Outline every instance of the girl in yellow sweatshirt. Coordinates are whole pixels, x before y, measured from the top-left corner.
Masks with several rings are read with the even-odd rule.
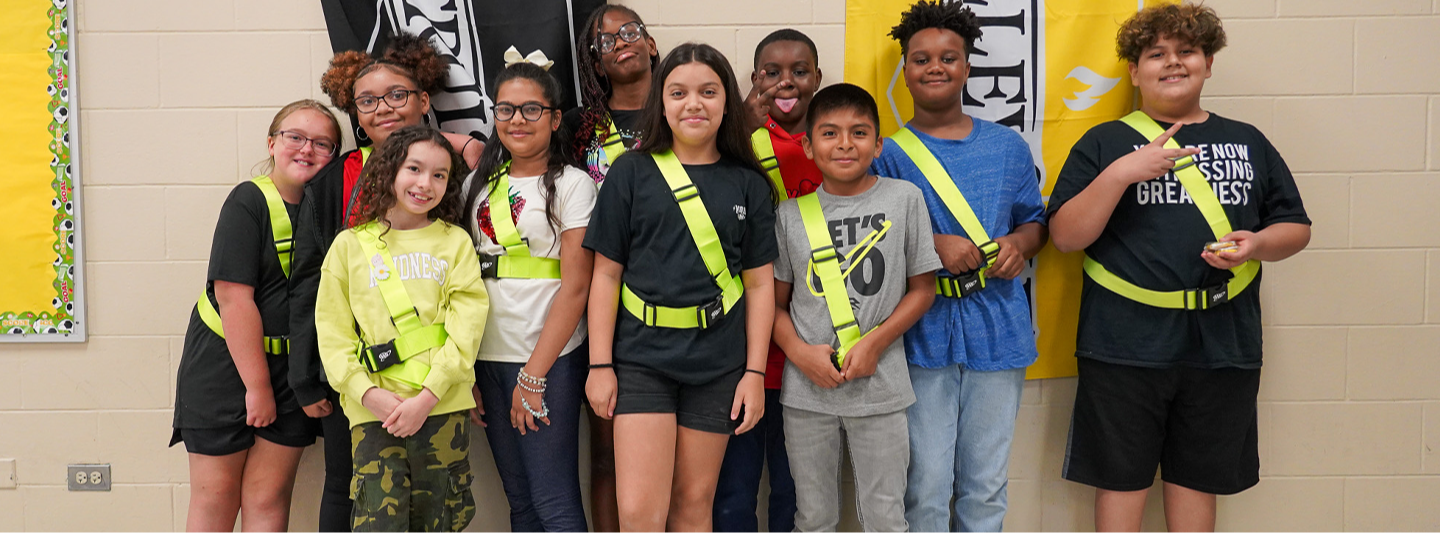
[[[442,134],[423,125],[397,130],[367,164],[360,179],[361,223],[337,236],[324,261],[315,314],[320,355],[330,384],[340,393],[343,410],[351,424],[354,477],[351,484],[353,531],[461,531],[475,514],[468,457],[469,430],[464,413],[475,406],[470,390],[474,380],[473,368],[488,309],[488,298],[472,241],[463,227],[458,177],[467,169]]]

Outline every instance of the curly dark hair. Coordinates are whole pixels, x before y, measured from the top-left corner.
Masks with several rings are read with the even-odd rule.
[[[603,70],[599,52],[593,48],[597,43],[605,15],[615,11],[628,15],[643,26],[644,22],[635,11],[625,6],[616,4],[606,4],[595,9],[586,21],[583,34],[576,41],[576,62],[581,84],[581,102],[580,121],[571,146],[571,158],[575,161],[585,161],[586,151],[594,141],[597,130],[608,130],[611,121],[607,104],[613,90],[609,80],[597,73],[597,69]],[[645,60],[651,62],[651,71],[655,70],[657,63],[647,56]],[[645,38],[650,36],[642,30]]]
[[[441,89],[449,66],[426,39],[415,35],[402,33],[392,36],[384,54],[377,58],[360,51],[347,51],[336,54],[330,62],[330,66],[321,78],[321,88],[330,98],[334,106],[354,114],[354,84],[369,73],[382,68],[411,80],[421,90],[432,95]]]
[[[932,28],[950,30],[965,39],[967,55],[976,52],[975,43],[983,35],[978,19],[968,7],[964,7],[960,1],[947,2],[940,0],[920,0],[902,15],[900,23],[893,27],[889,35],[901,44],[902,57],[908,53],[909,39],[922,30]]]
[[[430,218],[459,226],[463,220],[460,180],[468,170],[462,157],[453,148],[442,132],[425,125],[416,125],[403,128],[393,133],[381,147],[376,150],[363,169],[357,185],[360,190],[357,201],[358,221],[356,226],[374,221],[383,221],[388,228],[387,212],[398,202],[393,188],[396,178],[411,146],[418,143],[429,142],[443,148],[450,157],[450,172],[446,180],[446,189],[437,205],[430,212]]]
[[[1169,37],[1201,48],[1206,56],[1212,56],[1227,45],[1226,36],[1220,18],[1212,8],[1203,5],[1181,4],[1167,4],[1147,8],[1137,13],[1122,24],[1117,34],[1117,56],[1131,63],[1137,63],[1143,51],[1152,46],[1162,37]]]
[[[511,155],[499,137],[498,133],[485,146],[474,173],[470,174],[468,193],[464,201],[464,216],[467,223],[477,215],[476,208],[482,189],[492,188],[498,180],[500,170],[512,160]],[[551,132],[547,150],[548,160],[546,170],[540,181],[548,224],[553,234],[557,234],[560,226],[559,216],[554,206],[556,199],[556,181],[563,173],[570,161],[565,148],[567,135],[563,126],[559,129]],[[497,77],[492,94],[497,99],[502,85],[513,80],[530,80],[541,88],[545,107],[556,106],[563,98],[560,83],[553,75],[537,65],[522,62],[506,67]],[[559,111],[547,110],[553,121],[560,122],[561,116]],[[517,107],[515,115],[521,114]]]
[[[752,133],[746,129],[742,118],[746,112],[744,105],[744,94],[739,91],[736,78],[728,60],[722,53],[708,44],[689,42],[675,47],[660,63],[659,70],[653,80],[641,118],[645,136],[637,147],[637,151],[651,154],[660,153],[671,149],[674,143],[673,133],[664,114],[664,100],[662,95],[666,79],[677,67],[691,63],[703,63],[718,75],[725,89],[725,106],[716,140],[717,149],[724,156],[732,158],[763,176],[765,172],[754,152],[750,139]],[[784,191],[778,191],[771,180],[765,179],[766,184],[770,187],[773,201],[778,204],[785,196]]]

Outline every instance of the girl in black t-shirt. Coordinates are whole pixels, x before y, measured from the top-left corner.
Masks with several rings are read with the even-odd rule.
[[[569,148],[573,160],[600,186],[614,161],[609,160],[604,146],[612,128],[620,135],[620,146],[611,146],[611,154],[616,148],[633,149],[641,139],[639,117],[651,84],[652,74],[658,58],[658,47],[636,12],[622,5],[608,4],[595,9],[585,23],[583,35],[576,42],[576,58],[582,90],[580,106],[566,112],[562,120],[565,130],[574,136]],[[615,489],[613,422],[589,412],[590,428],[592,522],[596,531],[618,531]]]
[[[772,261],[776,258],[773,199],[779,196],[755,159],[744,124],[744,105],[728,61],[711,46],[687,42],[664,58],[647,98],[643,121],[646,137],[635,152],[619,157],[600,193],[583,246],[596,252],[588,315],[591,344],[591,372],[585,389],[591,406],[599,416],[615,419],[617,492],[623,530],[710,530],[715,486],[729,434],[747,432],[764,413],[764,370],[774,312]],[[716,282],[733,287],[725,273],[713,278],[677,200],[658,165],[666,163],[681,167],[694,186],[679,189],[682,200],[698,194],[718,242],[727,275],[738,272],[744,292],[738,299],[726,296]]]
[[[287,527],[291,494],[302,449],[314,442],[314,432],[288,384],[284,337],[289,331],[287,277],[290,272],[290,235],[303,185],[332,160],[341,139],[338,121],[324,105],[310,99],[287,104],[273,119],[267,134],[269,174],[237,185],[222,206],[211,249],[206,290],[191,316],[177,377],[172,446],[183,441],[189,454],[191,492],[187,531],[230,530],[239,512],[248,530],[282,530]]]

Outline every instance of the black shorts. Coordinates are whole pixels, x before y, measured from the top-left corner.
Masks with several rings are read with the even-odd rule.
[[[274,422],[267,426],[258,428],[242,424],[216,428],[174,428],[169,446],[184,442],[187,452],[210,456],[223,456],[246,450],[253,446],[257,436],[267,441],[289,447],[306,447],[314,443],[318,432],[319,420],[311,418],[299,409],[290,412],[279,414]]]
[[[1079,361],[1079,379],[1063,471],[1063,478],[1110,491],[1137,491],[1153,486],[1157,465],[1163,481],[1201,492],[1226,495],[1238,493],[1259,483],[1256,403],[1260,378],[1260,369],[1212,369],[1178,368],[1159,369],[1113,364],[1082,357]]]
[[[695,385],[683,383],[660,371],[645,366],[629,364],[616,364],[615,369],[618,391],[614,414],[661,413],[675,413],[677,425],[695,430],[713,433],[731,434],[739,427],[740,419],[731,420],[730,415],[738,384],[744,373],[744,369],[740,368],[706,383]]]

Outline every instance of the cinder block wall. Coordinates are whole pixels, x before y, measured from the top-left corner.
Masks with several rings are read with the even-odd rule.
[[[1440,195],[1440,48],[1440,0],[1209,0],[1225,19],[1231,46],[1218,55],[1205,107],[1257,125],[1271,138],[1293,168],[1315,225],[1311,249],[1288,261],[1268,266],[1264,291],[1267,349],[1260,405],[1262,481],[1257,488],[1220,501],[1221,530],[1395,530],[1440,528],[1440,345]],[[0,530],[182,530],[189,494],[185,452],[167,448],[174,383],[186,318],[201,284],[217,209],[228,191],[264,157],[263,131],[276,108],[298,97],[322,98],[317,81],[331,53],[318,3],[286,0],[75,0],[80,91],[90,342],[83,345],[5,345],[0,376],[0,459],[14,459],[18,488],[0,489]],[[731,58],[741,78],[748,77],[754,44],[773,28],[796,27],[816,39],[827,82],[843,79],[844,2],[840,0],[624,0],[643,15],[664,51],[686,39],[710,42]],[[1075,382],[1072,378],[1027,383],[1011,466],[1009,530],[1089,530],[1093,491],[1058,478]],[[480,513],[471,530],[504,530],[508,511],[483,437],[473,440]],[[310,449],[301,465],[292,528],[313,530],[322,470],[318,448]],[[64,488],[65,464],[77,462],[111,462],[116,486],[109,493],[70,493]],[[1164,528],[1157,496],[1147,510],[1146,529]]]

